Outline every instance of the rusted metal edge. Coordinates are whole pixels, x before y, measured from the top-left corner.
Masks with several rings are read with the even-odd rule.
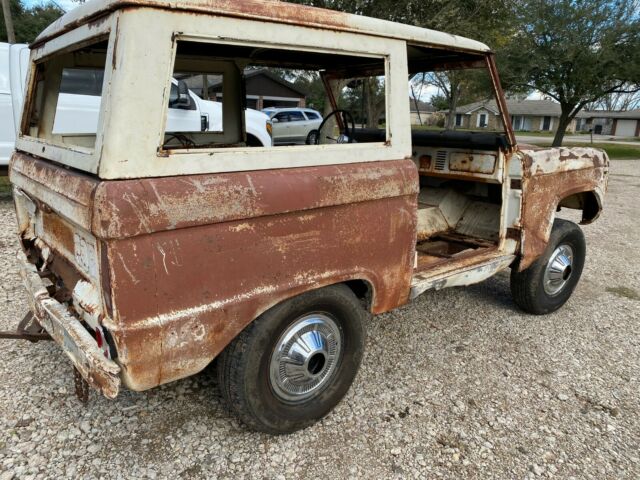
[[[414,299],[426,291],[432,289],[439,290],[446,287],[461,286],[466,286],[480,282],[492,276],[496,273],[508,267],[512,264],[516,257],[515,255],[503,255],[495,256],[495,252],[492,258],[475,263],[467,268],[450,271],[432,276],[425,274],[415,276],[411,287],[410,300]]]
[[[219,2],[217,10],[199,5],[186,2],[168,2],[161,4],[156,2],[141,0],[123,0],[118,2],[107,3],[105,8],[92,12],[83,17],[76,18],[63,25],[64,16],[56,21],[59,26],[49,27],[30,45],[31,49],[38,48],[48,41],[85,24],[99,23],[106,16],[114,12],[131,8],[145,8],[163,10],[189,12],[206,15],[226,17],[322,29],[409,41],[414,44],[447,50],[484,55],[488,51],[478,48],[454,47],[435,42],[423,41],[387,31],[377,31],[371,28],[359,28],[348,23],[349,18],[358,16],[339,11],[283,2],[282,5],[270,5],[265,2]],[[283,9],[300,11],[289,15],[280,13]],[[450,37],[472,40],[465,37],[459,37],[452,35]]]
[[[20,274],[29,295],[28,299],[32,311],[38,322],[59,345],[88,384],[109,398],[116,398],[120,385],[120,367],[113,361],[106,358],[88,331],[83,327],[81,323],[68,312],[66,307],[49,296],[48,292],[34,265],[29,262],[24,252],[20,250],[17,255],[20,268]]]
[[[19,323],[15,331],[0,331],[0,339],[12,339],[27,340],[33,342],[33,343],[44,340],[52,340],[51,336],[46,332],[42,332],[42,328],[37,321],[30,310]]]
[[[495,54],[489,52],[485,57],[494,89],[498,106],[501,114],[501,118],[506,132],[511,152],[515,150],[517,145],[517,141],[514,134],[506,103],[504,92],[502,88],[497,67],[495,61]]]

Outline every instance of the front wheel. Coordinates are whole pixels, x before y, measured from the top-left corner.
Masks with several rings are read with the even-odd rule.
[[[224,398],[244,423],[254,430],[277,434],[293,432],[306,427],[328,414],[347,392],[357,373],[364,349],[363,321],[366,314],[357,298],[346,285],[336,285],[305,293],[286,301],[263,314],[246,328],[221,354],[218,365],[218,378]]]
[[[518,272],[516,266],[511,273],[511,292],[516,304],[525,311],[534,314],[545,314],[553,312],[565,304],[573,292],[580,278],[585,261],[586,253],[586,244],[584,236],[580,228],[575,223],[557,218],[554,223],[547,247],[543,255],[524,271]]]

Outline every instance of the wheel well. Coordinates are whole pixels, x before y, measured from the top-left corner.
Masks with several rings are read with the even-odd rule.
[[[581,224],[587,224],[593,222],[599,216],[601,209],[601,205],[597,195],[594,191],[588,191],[584,192],[579,192],[566,197],[559,202],[558,208],[563,207],[582,210],[582,217]]]
[[[262,147],[263,145],[261,141],[255,136],[249,133],[247,135],[247,145],[251,147]]]
[[[372,301],[373,297],[373,289],[371,285],[368,281],[358,279],[356,280],[349,280],[344,282],[345,285],[350,288],[355,295],[363,304],[367,311],[371,310]]]

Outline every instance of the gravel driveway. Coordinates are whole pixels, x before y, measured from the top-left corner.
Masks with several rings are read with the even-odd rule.
[[[0,341],[0,480],[15,478],[217,478],[519,478],[536,477],[618,479],[640,476],[640,218],[640,161],[613,162],[608,199],[602,219],[584,229],[588,240],[588,257],[584,275],[572,299],[561,311],[540,318],[519,313],[510,298],[507,272],[475,286],[426,293],[408,306],[369,320],[367,351],[360,374],[346,399],[322,422],[295,435],[275,437],[246,431],[222,405],[211,371],[143,393],[124,392],[113,402],[93,394],[87,409],[75,399],[70,365],[61,350],[51,343]],[[11,202],[6,198],[0,201],[0,330],[13,327],[27,309],[13,260],[15,220]],[[566,218],[577,219],[576,212],[562,213]]]

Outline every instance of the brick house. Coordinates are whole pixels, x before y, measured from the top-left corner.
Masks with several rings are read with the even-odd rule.
[[[558,124],[561,111],[559,104],[550,100],[506,100],[507,108],[510,114],[512,127],[516,132],[539,131],[555,132]],[[503,126],[495,100],[477,102],[460,106],[456,110],[455,124],[457,128],[477,130],[502,130]],[[574,119],[566,130],[573,133],[576,129],[576,119]]]

